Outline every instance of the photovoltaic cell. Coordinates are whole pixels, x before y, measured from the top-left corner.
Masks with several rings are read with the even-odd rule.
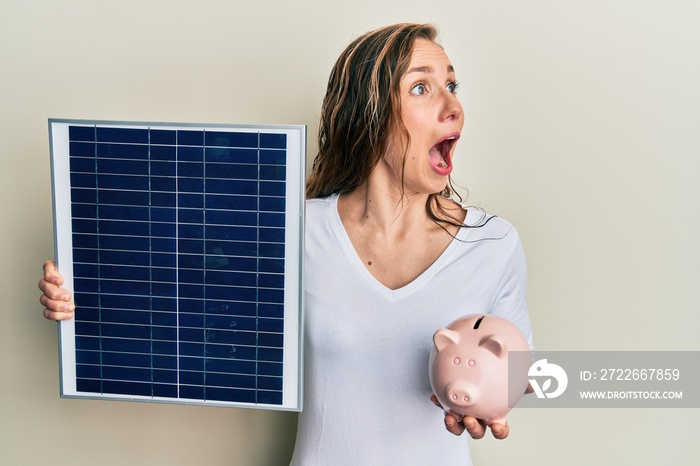
[[[76,305],[75,319],[60,324],[62,396],[87,397],[299,410],[301,406],[301,285],[305,128],[301,126],[274,126],[192,125],[50,120],[57,260]]]

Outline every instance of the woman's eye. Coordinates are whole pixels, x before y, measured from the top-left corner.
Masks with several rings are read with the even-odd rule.
[[[417,95],[424,95],[427,91],[426,86],[423,84],[416,84],[410,91],[412,94]]]
[[[448,91],[449,92],[456,95],[459,84],[455,81],[452,82],[448,83],[448,84],[446,87]]]

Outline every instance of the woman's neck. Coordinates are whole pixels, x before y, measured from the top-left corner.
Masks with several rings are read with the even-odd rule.
[[[369,272],[381,283],[389,289],[398,289],[412,282],[432,264],[448,246],[459,228],[448,225],[444,228],[433,221],[427,214],[425,205],[429,195],[409,195],[401,196],[386,190],[376,189],[371,182],[366,182],[355,190],[349,193],[341,195],[338,200],[338,213],[345,229],[356,252]],[[439,202],[450,203],[444,199]]]
[[[386,184],[373,182],[371,178],[351,192],[344,194],[339,200],[339,212],[343,220],[355,224],[362,224],[388,233],[392,231],[397,232],[408,229],[414,229],[421,226],[425,227],[427,223],[432,223],[427,215],[425,206],[429,195],[402,193],[400,189],[387,189]]]

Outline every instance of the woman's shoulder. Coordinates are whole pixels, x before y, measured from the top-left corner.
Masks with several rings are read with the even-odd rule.
[[[316,231],[320,229],[324,231],[331,229],[333,224],[336,220],[337,214],[337,195],[329,195],[331,196],[308,199],[305,202],[305,213],[304,211],[306,231]]]
[[[305,201],[307,207],[312,206],[317,206],[327,204],[335,197],[337,197],[337,194],[333,194],[325,197],[307,198]]]
[[[466,211],[466,216],[461,232],[464,235],[471,241],[504,240],[508,243],[519,243],[519,235],[515,226],[507,220],[477,207],[469,206],[462,206]]]
[[[305,212],[307,216],[309,215],[316,216],[323,213],[328,211],[332,206],[334,202],[337,198],[337,194],[334,194],[326,197],[322,197],[307,199],[305,201]]]

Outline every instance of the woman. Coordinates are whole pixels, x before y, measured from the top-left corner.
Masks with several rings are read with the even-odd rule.
[[[509,223],[451,201],[452,156],[464,122],[463,110],[457,98],[455,72],[446,54],[436,42],[436,30],[430,25],[398,24],[370,32],[353,41],[340,56],[330,76],[319,131],[319,149],[307,187],[305,255],[305,396],[292,465],[469,464],[468,441],[444,434],[439,426],[442,412],[431,406],[427,367],[433,332],[463,314],[496,313],[513,321],[532,342],[525,300],[526,263],[517,233]],[[45,318],[53,320],[71,319],[73,307],[52,261],[46,263],[40,285]],[[443,418],[447,430],[459,436],[465,429],[475,438],[483,437],[486,427],[473,417],[459,420],[448,414]],[[495,424],[490,428],[497,439],[508,436],[508,426]]]

